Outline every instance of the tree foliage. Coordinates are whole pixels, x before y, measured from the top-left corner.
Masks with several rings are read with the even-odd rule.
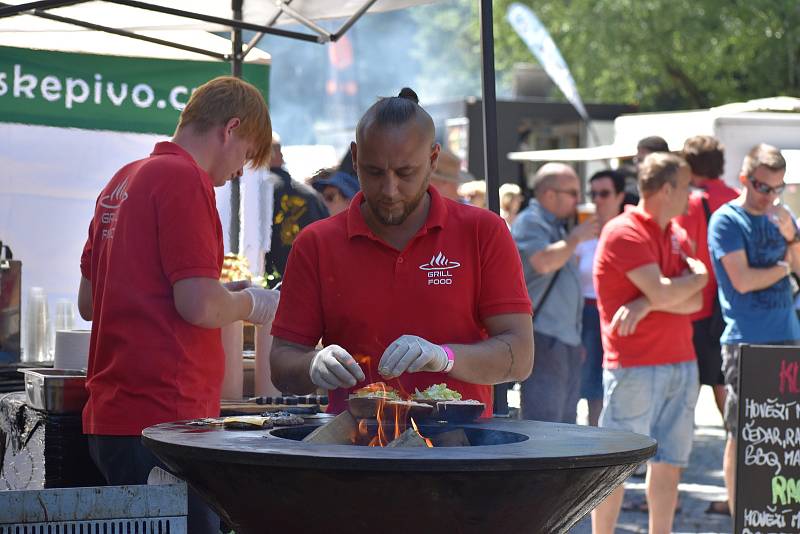
[[[531,7],[548,30],[568,63],[584,101],[637,103],[642,110],[663,110],[707,107],[735,101],[780,95],[800,96],[800,2],[792,0],[528,0],[521,2]],[[424,84],[439,95],[451,97],[466,94],[480,94],[480,56],[478,0],[450,0],[416,10],[417,34],[412,45],[413,52],[421,62]],[[495,52],[499,94],[509,94],[513,64],[521,62],[535,63],[535,59],[505,19],[510,0],[494,0],[494,20]]]

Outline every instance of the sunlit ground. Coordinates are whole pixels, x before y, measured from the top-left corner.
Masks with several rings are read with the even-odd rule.
[[[679,486],[681,510],[676,516],[672,531],[676,534],[701,533],[731,533],[733,523],[729,517],[704,513],[710,502],[725,499],[725,491],[721,467],[725,436],[721,417],[715,406],[711,389],[705,386],[701,390],[695,414],[695,429],[693,450],[689,468],[685,471]],[[623,511],[620,516],[617,533],[647,533],[647,514],[642,512]],[[642,502],[644,498],[644,479],[635,477],[626,482],[626,503]],[[571,534],[588,534],[592,531],[588,516],[571,530]],[[582,400],[578,406],[578,424],[587,424],[587,403]],[[510,408],[519,409],[519,390],[509,390],[508,399]]]

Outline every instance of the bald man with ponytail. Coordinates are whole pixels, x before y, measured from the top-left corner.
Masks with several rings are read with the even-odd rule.
[[[397,97],[382,98],[370,107],[358,123],[351,153],[361,188],[346,211],[308,227],[294,243],[282,285],[282,298],[273,327],[272,376],[279,389],[301,393],[321,388],[330,391],[330,412],[343,412],[348,394],[370,382],[383,381],[408,393],[443,382],[466,398],[485,403],[484,417],[492,414],[492,384],[523,379],[530,374],[533,358],[531,311],[518,254],[503,220],[491,212],[444,199],[429,183],[441,149],[436,142],[433,121],[411,89],[404,88]]]

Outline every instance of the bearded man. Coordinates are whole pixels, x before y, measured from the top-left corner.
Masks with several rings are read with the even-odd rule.
[[[283,281],[281,302],[273,326],[272,379],[282,391],[307,392],[320,388],[330,391],[329,413],[343,412],[349,392],[379,379],[407,393],[443,382],[466,398],[486,403],[485,417],[492,415],[492,384],[526,379],[532,370],[533,354],[531,305],[524,282],[520,258],[504,221],[494,213],[445,199],[429,183],[440,153],[430,115],[418,105],[415,93],[405,88],[398,97],[383,98],[374,104],[359,121],[351,152],[361,189],[346,211],[307,227],[294,242]]]

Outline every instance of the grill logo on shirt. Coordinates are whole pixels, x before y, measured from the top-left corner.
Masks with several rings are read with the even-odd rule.
[[[428,281],[428,285],[452,285],[453,281],[453,275],[451,271],[460,267],[461,265],[459,262],[448,259],[441,251],[436,255],[434,255],[428,263],[419,266],[420,269],[427,272]]]
[[[123,201],[127,199],[128,195],[126,191],[129,179],[126,177],[110,194],[102,197],[99,202],[102,207],[112,209],[117,209]]]

